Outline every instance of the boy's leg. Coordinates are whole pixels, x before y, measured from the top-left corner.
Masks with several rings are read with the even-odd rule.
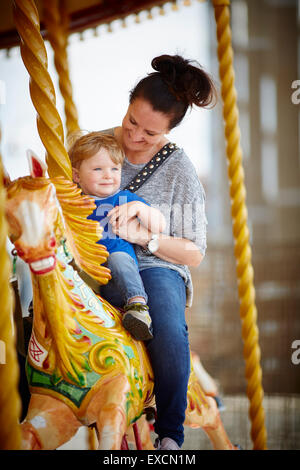
[[[129,254],[125,252],[113,252],[108,256],[107,266],[111,271],[112,279],[106,286],[101,287],[101,292],[106,299],[106,296],[112,297],[114,289],[118,291],[118,294],[119,306],[126,305],[130,300],[137,297],[143,299],[146,304],[148,299],[139,273],[137,264]]]
[[[125,311],[123,318],[123,325],[137,340],[147,340],[153,338],[150,329],[151,323],[151,319],[148,312],[147,300],[147,296],[139,273],[137,264],[131,256],[124,252],[114,252],[109,255],[107,266],[111,271],[112,279],[107,285],[101,288],[101,293],[106,300],[118,307],[124,307]]]

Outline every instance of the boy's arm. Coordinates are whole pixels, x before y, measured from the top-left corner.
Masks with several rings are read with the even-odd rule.
[[[108,213],[110,224],[111,222],[112,227],[118,227],[129,224],[127,223],[134,218],[138,218],[141,224],[151,232],[154,233],[160,233],[165,229],[166,223],[165,219],[163,215],[159,210],[148,205],[141,201],[133,201],[126,204],[120,205],[122,206],[117,206]]]

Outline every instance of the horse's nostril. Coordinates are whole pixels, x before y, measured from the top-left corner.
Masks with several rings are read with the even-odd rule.
[[[51,239],[50,239],[48,244],[49,248],[54,248],[56,246],[56,242],[55,237],[51,237]]]

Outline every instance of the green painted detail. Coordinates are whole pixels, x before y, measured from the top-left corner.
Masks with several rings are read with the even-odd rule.
[[[90,373],[92,372],[92,368],[90,367],[88,359],[86,359],[84,364],[83,366],[86,371]]]
[[[127,400],[126,403],[125,407],[126,415],[127,417],[128,415],[128,414],[131,404],[132,406],[132,402],[131,400]]]
[[[133,351],[131,347],[130,346],[122,345],[123,348],[129,360],[134,358],[135,356]]]
[[[51,382],[54,386],[58,384],[62,379],[62,376],[57,374],[57,373],[55,370],[51,377]]]
[[[101,376],[95,372],[93,371],[89,373],[86,378],[87,382],[87,387],[92,388],[94,384],[98,381]]]
[[[75,384],[81,387],[85,386],[86,384],[86,379],[84,374],[76,368],[73,362],[73,361],[70,360],[70,362],[74,371],[76,375],[75,379],[71,374],[67,374],[70,375],[70,379],[75,382]]]
[[[75,384],[78,383],[78,382],[74,376],[69,372],[67,372],[67,377],[68,377],[70,381],[74,382]],[[79,383],[78,385],[80,385]]]
[[[130,424],[133,424],[134,423],[142,416],[143,412],[141,412],[141,413],[130,421]]]
[[[108,367],[115,364],[115,361],[113,357],[110,356],[106,358],[105,361],[105,366]]]
[[[33,387],[38,387],[52,390],[66,397],[75,404],[75,406],[79,408],[83,400],[92,387],[90,386],[81,388],[75,385],[69,383],[63,380],[56,384],[53,383],[53,376],[42,372],[34,368],[27,362],[26,367],[27,377],[29,385]]]

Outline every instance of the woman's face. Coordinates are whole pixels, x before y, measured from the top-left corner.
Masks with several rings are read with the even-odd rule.
[[[142,98],[136,98],[129,106],[122,123],[122,142],[125,150],[140,152],[149,150],[160,144],[164,137],[169,131],[170,117],[161,112],[153,110],[153,109],[150,103]]]

